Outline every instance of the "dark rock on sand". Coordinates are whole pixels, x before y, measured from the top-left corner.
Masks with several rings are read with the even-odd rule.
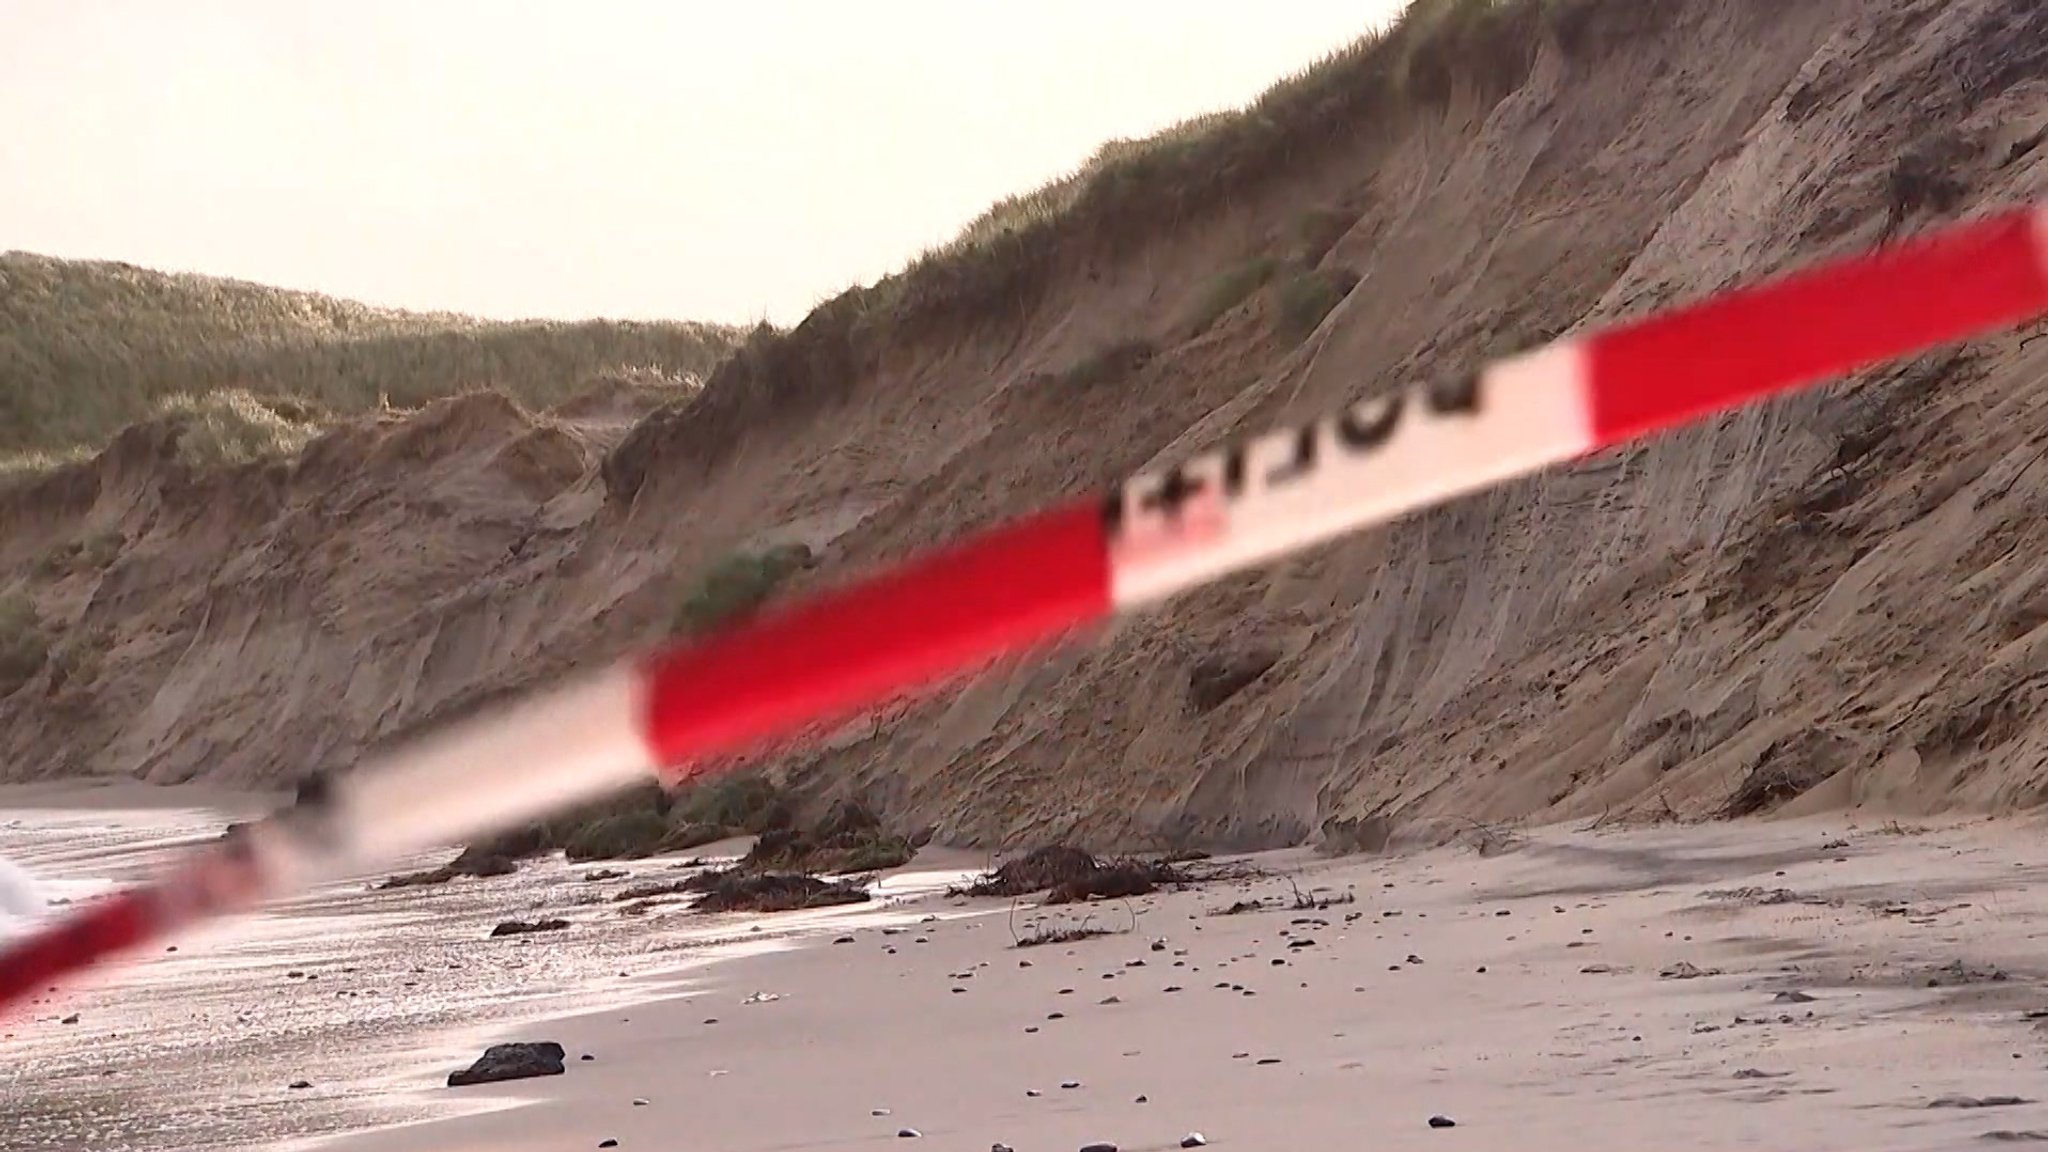
[[[690,886],[705,893],[694,906],[695,911],[711,913],[728,912],[768,913],[865,902],[871,897],[864,888],[850,884],[830,882],[808,875],[792,873],[746,873],[735,869],[693,877]]]
[[[568,921],[556,918],[551,918],[533,922],[515,921],[500,922],[490,934],[493,938],[509,936],[561,930],[570,926]]]
[[[1439,1115],[1434,1115],[1429,1118],[1428,1123],[1429,1127],[1434,1128],[1449,1128],[1455,1126],[1455,1121],[1447,1116]]]
[[[447,1085],[453,1087],[564,1074],[565,1051],[560,1044],[552,1041],[537,1042],[516,1042],[491,1045],[470,1067],[448,1074]]]
[[[1977,1097],[1962,1095],[1949,1095],[1936,1098],[1928,1103],[1927,1107],[1933,1109],[1944,1109],[1949,1108],[1966,1109],[2017,1106],[2032,1103],[2030,1099],[2008,1095]]]
[[[1147,894],[1162,886],[1192,883],[1195,877],[1167,862],[1132,859],[1100,860],[1085,851],[1065,846],[1048,846],[1006,863],[955,893],[959,895],[1017,897],[1047,890],[1046,904],[1083,902],[1091,898],[1123,898]]]

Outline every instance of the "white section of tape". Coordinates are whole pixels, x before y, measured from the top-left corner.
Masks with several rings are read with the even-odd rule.
[[[421,740],[333,780],[331,801],[343,844],[334,865],[346,871],[358,862],[375,865],[408,854],[511,828],[575,805],[601,798],[653,774],[658,766],[644,738],[644,678],[636,666],[626,663],[510,708],[493,709]]]
[[[1339,421],[1325,420],[1313,426],[1314,458],[1308,468],[1292,468],[1304,429],[1273,433],[1252,442],[1244,450],[1242,489],[1232,498],[1219,495],[1230,453],[1226,448],[1189,461],[1180,475],[1203,486],[1200,495],[1185,502],[1179,525],[1142,507],[1132,494],[1155,491],[1162,477],[1142,475],[1123,488],[1124,519],[1111,548],[1113,601],[1120,610],[1152,603],[1223,575],[1581,455],[1594,449],[1587,359],[1579,341],[1563,341],[1490,365],[1479,379],[1477,411],[1444,413],[1432,410],[1419,389],[1353,407],[1354,426],[1384,421],[1395,402],[1402,407],[1385,439],[1365,447],[1339,434]]]

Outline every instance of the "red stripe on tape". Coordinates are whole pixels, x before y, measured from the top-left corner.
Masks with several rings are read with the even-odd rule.
[[[116,893],[78,911],[59,927],[37,930],[31,938],[11,944],[0,955],[0,1006],[26,1000],[62,976],[147,942],[156,931],[151,894],[144,889]]]
[[[1598,448],[1800,385],[1992,330],[2048,309],[2048,277],[2037,247],[2033,212],[2020,210],[1965,224],[1873,254],[1850,258],[1596,335],[1588,341],[1590,405]]]
[[[649,659],[646,734],[652,752],[664,766],[724,752],[822,720],[836,718],[1105,616],[1111,610],[1108,550],[1100,503],[1090,500],[1009,524],[839,592],[823,595],[704,642],[667,650]]]

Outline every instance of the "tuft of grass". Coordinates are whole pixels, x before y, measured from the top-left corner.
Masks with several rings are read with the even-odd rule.
[[[49,640],[34,605],[24,591],[17,587],[0,595],[0,698],[19,689],[40,671],[49,654]]]
[[[1295,221],[1293,229],[1293,259],[1304,267],[1315,267],[1357,222],[1360,213],[1340,206],[1328,205],[1305,212]]]
[[[1132,339],[1118,342],[1096,350],[1068,369],[1061,378],[1066,387],[1076,389],[1088,389],[1121,382],[1143,370],[1157,354],[1156,346],[1148,340]]]
[[[669,815],[671,824],[678,827],[709,827],[718,830],[717,839],[727,835],[758,834],[791,825],[793,817],[789,800],[774,783],[756,772],[742,772],[721,775],[686,785],[671,797]]]
[[[1116,934],[1112,929],[1090,923],[1076,924],[1059,924],[1036,926],[1017,938],[1013,944],[1017,949],[1071,943]]]
[[[1184,322],[1191,337],[1206,331],[1221,317],[1237,307],[1266,284],[1279,268],[1278,261],[1269,256],[1258,256],[1218,274],[1205,284],[1202,294]]]
[[[1296,342],[1312,333],[1328,314],[1355,288],[1359,281],[1357,274],[1344,267],[1302,271],[1277,285],[1274,298],[1277,310],[1277,324],[1280,335]]]
[[[563,848],[567,861],[578,862],[605,859],[628,859],[652,854],[661,849],[669,833],[668,823],[661,814],[650,810],[623,813],[602,817],[576,828],[566,839]]]
[[[94,451],[122,427],[151,416],[170,396],[201,397],[228,390],[254,397],[287,424],[307,423],[311,412],[349,415],[373,411],[381,396],[406,409],[473,387],[496,387],[536,410],[567,398],[596,375],[637,366],[675,377],[706,376],[737,345],[741,332],[724,326],[685,323],[497,322],[459,315],[381,309],[323,295],[206,276],[161,273],[114,262],[60,260],[21,252],[0,252],[0,471],[41,470]],[[307,406],[304,413],[290,411],[288,396]]]
[[[808,547],[799,544],[776,547],[760,553],[740,552],[726,556],[698,575],[677,609],[672,625],[674,630],[693,637],[744,619],[759,610],[789,577],[814,562]]]
[[[157,402],[155,415],[178,423],[177,456],[181,462],[194,469],[245,464],[294,456],[320,431],[317,424],[288,417],[244,389],[215,390],[201,395],[181,393],[168,396]]]

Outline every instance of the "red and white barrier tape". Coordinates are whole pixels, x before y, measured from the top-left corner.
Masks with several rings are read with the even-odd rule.
[[[307,790],[297,804],[171,870],[156,883],[110,896],[0,952],[0,1011],[65,977],[199,921],[367,869],[414,851],[471,840],[613,792],[674,767],[745,749],[923,687],[1113,614],[1153,604],[1207,581],[1553,464],[1903,355],[2004,328],[2048,312],[2048,206],[2006,212],[1499,361],[1472,377],[1358,404],[1333,418],[1217,450],[1161,475],[1137,476],[1109,495],[1030,516],[697,643],[655,652],[511,708],[470,720]]]

